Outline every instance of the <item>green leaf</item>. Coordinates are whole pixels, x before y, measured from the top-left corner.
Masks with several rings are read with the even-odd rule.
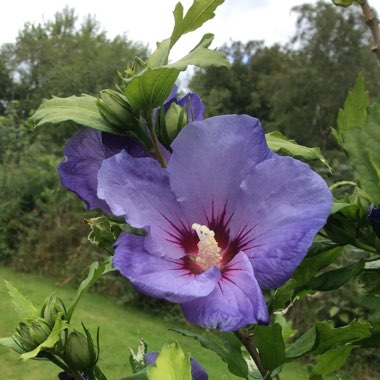
[[[316,289],[310,286],[309,282],[312,281],[316,274],[322,269],[326,267],[335,261],[339,257],[343,250],[343,247],[334,246],[334,247],[321,252],[319,254],[315,254],[311,256],[307,256],[301,263],[294,273],[292,277],[294,279],[297,281],[297,287],[302,287],[302,285],[310,289]]]
[[[203,336],[183,329],[177,329],[171,329],[187,337],[193,338],[199,342],[201,346],[218,354],[225,363],[227,363],[229,371],[236,376],[246,378],[248,374],[248,367],[246,362],[242,356],[241,351],[239,354],[236,349],[238,343],[232,344],[231,341],[234,338],[228,338],[230,343],[227,343],[227,346],[222,345]],[[226,337],[222,335],[222,336],[226,343]]]
[[[353,321],[348,325],[343,327],[335,328],[331,327],[329,323],[325,322],[318,322],[315,327],[317,332],[318,345],[315,350],[315,354],[321,354],[333,347],[343,345],[357,341],[361,339],[367,338],[370,336],[371,326],[369,323],[365,322]]]
[[[263,365],[265,369],[272,371],[283,364],[286,358],[285,355],[285,348],[282,336],[282,329],[280,324],[277,323],[267,326],[258,325],[255,329],[255,337],[257,346],[259,350],[260,357]]]
[[[194,0],[193,4],[189,9],[183,18],[183,7],[181,3],[177,3],[174,11],[175,25],[171,37],[171,48],[176,43],[181,36],[189,32],[194,31],[203,25],[207,21],[211,19],[215,16],[214,12],[216,8],[224,2],[224,0]]]
[[[349,93],[344,104],[344,108],[339,111],[337,123],[338,125],[338,135],[341,140],[344,132],[345,131],[355,129],[359,129],[364,127],[367,117],[367,108],[369,103],[368,96],[368,91],[365,90],[365,84],[364,77],[361,73],[357,79],[353,89]],[[348,1],[342,0],[343,3]]]
[[[44,350],[53,348],[58,341],[60,340],[61,334],[64,330],[68,328],[68,324],[67,321],[62,319],[62,313],[58,313],[55,322],[54,326],[48,338],[33,350],[29,352],[22,353],[20,356],[20,360],[25,361],[29,359],[35,358],[40,352]]]
[[[354,175],[360,186],[371,198],[374,203],[380,203],[380,151],[377,143],[380,139],[380,117],[377,122],[372,115],[370,120],[369,116],[367,125],[361,129],[353,129],[343,132],[343,146],[349,157],[349,161],[354,170]]]
[[[340,347],[334,348],[320,355],[316,355],[317,363],[313,369],[313,372],[320,375],[326,375],[331,373],[340,369],[343,364],[345,363],[354,347],[349,345],[345,345]]]
[[[107,125],[100,114],[96,102],[96,98],[85,94],[79,97],[73,96],[66,98],[54,97],[51,99],[44,99],[36,112],[29,120],[35,127],[50,123],[56,124],[61,122],[72,121],[78,124],[98,130],[111,133],[115,133],[114,129]]]
[[[211,43],[214,37],[213,34],[206,34],[195,48],[188,54],[184,57],[177,61],[167,66],[182,71],[186,70],[188,65],[194,65],[203,68],[207,68],[211,66],[220,67],[229,67],[230,64],[226,58],[225,54],[219,51],[215,50],[208,49],[208,47]]]
[[[17,344],[13,338],[14,337],[7,337],[3,338],[0,338],[0,346],[10,348],[16,352],[20,354],[22,354],[24,351],[25,350],[21,348],[20,345]]]
[[[342,286],[352,278],[359,274],[363,270],[365,263],[364,261],[360,261],[346,267],[335,270],[329,271],[324,273],[310,281],[307,288],[321,291],[327,291],[336,289]]]
[[[351,203],[338,202],[334,202],[329,215],[334,214],[347,207],[351,206]]]
[[[124,222],[117,222],[112,220],[105,216],[87,219],[83,221],[91,227],[91,231],[88,236],[88,240],[92,243],[102,248],[106,249],[109,253],[113,254],[114,250],[113,246],[115,242],[119,236],[121,232],[125,231],[131,233],[139,235],[144,235],[147,233],[142,229],[137,229],[130,226]]]
[[[284,343],[285,343],[297,333],[297,332],[298,331],[293,329],[293,323],[291,319],[287,320],[284,315],[280,313],[276,313],[275,316],[275,322],[281,325],[282,331],[282,335]]]
[[[355,2],[357,1],[354,0],[332,0],[332,1],[335,5],[344,7],[348,7],[354,3]]]
[[[38,311],[36,307],[32,303],[32,302],[22,295],[16,288],[11,285],[8,281],[4,280],[6,286],[9,294],[12,300],[12,305],[14,309],[21,319],[28,320],[32,320],[37,318],[40,316]]]
[[[185,355],[180,347],[177,342],[171,342],[164,345],[161,350],[154,365],[148,367],[147,371],[149,380],[192,380],[191,373],[190,354]]]
[[[317,337],[316,328],[314,327],[307,331],[292,344],[286,351],[286,357],[288,360],[293,360],[309,353],[313,350],[317,343]]]
[[[207,21],[211,19],[215,16],[214,12],[217,7],[225,1],[223,0],[195,0],[183,18],[183,7],[181,3],[178,2],[173,12],[175,23],[171,36],[157,44],[157,48],[153,53],[147,62],[150,67],[158,67],[167,65],[169,54],[171,49],[179,39],[183,35],[199,28]]]
[[[325,158],[322,154],[319,148],[311,148],[300,145],[295,142],[295,141],[287,139],[282,133],[278,131],[274,131],[265,135],[267,143],[271,150],[280,154],[289,155],[296,158],[306,161],[317,160],[321,161],[324,165],[328,167],[331,173],[331,168]]]
[[[148,67],[138,75],[135,76],[129,81],[125,91],[128,100],[134,107],[147,113],[151,111],[152,109],[161,105],[169,95],[179,74],[178,70],[173,68],[163,67],[153,69]]]
[[[96,262],[92,263],[90,267],[89,273],[86,279],[82,281],[77,291],[76,297],[73,302],[69,308],[67,312],[67,321],[70,322],[71,318],[76,307],[83,293],[86,291],[104,274],[114,270],[112,266],[112,257],[105,259],[102,263]]]

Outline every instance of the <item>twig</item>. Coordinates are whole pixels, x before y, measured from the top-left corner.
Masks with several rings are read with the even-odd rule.
[[[366,24],[370,30],[372,35],[374,44],[373,45],[371,49],[376,56],[379,63],[380,63],[380,33],[378,23],[378,19],[366,0],[361,0],[359,4],[362,10],[364,16],[364,20]]]
[[[261,362],[261,360],[256,346],[253,339],[241,329],[237,329],[234,333],[238,338],[247,350],[250,355],[254,361],[258,369],[265,380],[272,380],[272,378],[268,372],[264,367]]]

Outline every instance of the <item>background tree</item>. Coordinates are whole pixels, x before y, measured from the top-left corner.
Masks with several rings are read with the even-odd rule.
[[[279,130],[291,138],[297,137],[298,142],[307,145],[318,145],[325,149],[334,148],[334,142],[330,134],[330,127],[334,126],[338,110],[343,104],[347,91],[353,86],[355,79],[361,70],[368,79],[370,93],[375,94],[380,77],[376,61],[369,48],[369,33],[360,19],[361,15],[359,10],[353,7],[344,10],[338,9],[332,5],[320,1],[314,5],[306,4],[292,9],[298,14],[296,34],[290,43],[283,47],[278,46],[266,47],[260,42],[250,42],[246,45],[236,42],[224,48],[229,54],[232,64],[231,72],[226,75],[224,71],[213,69],[197,72],[190,83],[190,87],[204,96],[209,114],[214,114],[219,111],[247,113],[261,118],[267,130]]]
[[[89,15],[78,28],[78,20],[73,9],[66,8],[61,12],[57,13],[54,20],[36,25],[27,23],[18,35],[16,43],[7,46],[6,56],[8,67],[12,67],[12,73],[16,83],[16,91],[15,96],[18,100],[22,100],[26,116],[40,104],[42,98],[50,97],[54,95],[63,97],[81,93],[96,94],[103,88],[112,87],[117,78],[117,71],[124,71],[137,54],[145,58],[147,50],[143,44],[129,41],[125,35],[109,39],[96,20]]]

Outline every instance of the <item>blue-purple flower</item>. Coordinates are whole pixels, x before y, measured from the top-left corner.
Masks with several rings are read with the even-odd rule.
[[[332,204],[332,196],[323,179],[305,164],[289,157],[278,156],[269,150],[259,120],[245,115],[225,115],[191,123],[183,129],[171,146],[173,150],[167,169],[161,168],[157,161],[149,157],[136,158],[124,151],[104,160],[98,175],[98,197],[106,201],[113,214],[126,217],[126,221],[136,227],[146,229],[147,235],[142,237],[122,232],[117,242],[113,264],[140,291],[148,295],[179,303],[185,316],[189,321],[205,327],[231,331],[251,323],[267,323],[269,317],[262,289],[279,287],[287,280],[305,255],[316,233],[325,223]]]
[[[191,369],[192,379],[195,380],[208,380],[208,375],[206,372],[197,360],[191,357],[190,361],[191,365]],[[158,356],[158,352],[149,352],[145,354],[145,357],[146,363],[149,367],[149,365],[153,365],[156,361]]]
[[[380,204],[377,205],[377,207],[374,207],[374,206],[372,203],[368,211],[368,220],[374,231],[377,237],[380,237]]]
[[[98,198],[97,193],[97,175],[104,159],[109,158],[123,150],[127,151],[132,157],[151,157],[151,154],[143,150],[137,141],[125,136],[119,136],[87,128],[80,131],[69,140],[65,147],[65,160],[59,164],[58,169],[62,185],[75,193],[78,197],[84,201],[89,209],[99,208],[110,214],[110,209],[105,201]],[[178,88],[174,86],[169,96],[164,103],[164,108],[166,111],[173,102],[182,106],[186,106],[186,111],[188,114],[188,120],[203,120],[204,106],[198,95],[194,93],[189,93],[179,100],[176,96]],[[170,155],[163,146],[162,153],[168,160]]]

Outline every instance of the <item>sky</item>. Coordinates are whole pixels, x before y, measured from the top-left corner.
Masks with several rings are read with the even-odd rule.
[[[172,11],[179,0],[14,0],[10,0],[2,8],[0,15],[0,45],[9,42],[14,42],[19,31],[26,22],[39,23],[54,19],[54,14],[66,7],[75,8],[79,21],[89,14],[94,15],[110,38],[120,34],[126,33],[129,39],[145,42],[153,49],[156,42],[166,38],[170,35],[173,25]],[[188,38],[183,45],[195,45],[204,33],[209,32],[215,34],[213,47],[217,47],[231,40],[247,41],[252,40],[264,40],[268,46],[276,42],[286,43],[294,33],[296,16],[291,12],[291,8],[302,3],[314,3],[318,0],[226,0],[223,4],[217,8],[215,18],[204,25],[201,31],[194,36]],[[370,0],[370,4],[380,10],[380,0]],[[192,0],[182,0],[185,10],[191,5]],[[187,51],[194,46],[187,46]]]
[[[178,0],[9,0],[0,13],[0,45],[15,42],[19,30],[28,22],[37,24],[54,19],[54,14],[65,7],[74,8],[80,23],[89,13],[97,19],[109,38],[126,33],[129,40],[145,42],[154,51],[155,43],[170,36],[174,22],[172,12]],[[287,43],[295,31],[296,14],[290,11],[292,7],[305,3],[316,3],[318,0],[226,0],[216,9],[216,17],[205,24],[200,30],[185,36],[179,46],[174,48],[171,56],[171,60],[179,59],[197,44],[204,33],[213,33],[216,37],[211,47],[216,48],[227,42],[234,40],[245,42],[249,40],[263,40],[269,46],[275,43]],[[369,0],[370,4],[380,12],[380,0]],[[192,4],[192,0],[181,0],[186,11]]]

